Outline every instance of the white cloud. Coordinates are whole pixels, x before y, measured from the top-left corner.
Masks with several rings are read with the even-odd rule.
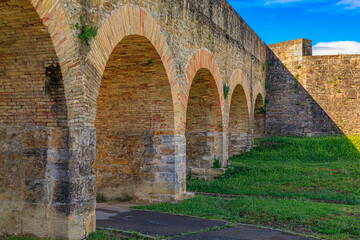
[[[360,54],[360,42],[350,41],[340,41],[336,42],[321,42],[317,44],[313,47],[313,55],[328,55],[349,54]]]
[[[343,0],[339,2],[336,4],[341,5],[346,5],[348,6],[344,8],[349,9],[356,9],[360,7],[360,0]]]

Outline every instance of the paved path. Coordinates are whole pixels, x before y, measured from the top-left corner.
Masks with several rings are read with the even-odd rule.
[[[196,233],[180,237],[175,237],[183,233],[192,232],[198,232],[205,229],[215,227],[224,227],[227,223],[223,221],[207,220],[201,218],[159,213],[146,211],[135,210],[131,210],[126,206],[118,206],[102,204],[99,204],[96,211],[97,221],[97,226],[105,228],[114,228],[129,231],[133,231],[148,235],[157,236],[173,237],[173,239],[186,240],[306,240],[310,239],[277,231],[255,228],[256,227],[238,226],[200,233]]]

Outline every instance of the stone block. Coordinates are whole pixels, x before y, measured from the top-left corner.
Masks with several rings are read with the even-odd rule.
[[[221,168],[219,169],[211,168],[205,169],[207,168],[191,168],[191,179],[211,180],[212,180],[221,176],[225,174],[226,170],[226,169]]]

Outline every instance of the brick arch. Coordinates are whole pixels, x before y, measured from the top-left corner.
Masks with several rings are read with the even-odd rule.
[[[251,143],[251,137],[250,133],[251,129],[250,125],[251,117],[250,118],[251,108],[250,82],[246,80],[242,70],[238,69],[233,72],[231,79],[230,85],[231,89],[228,100],[229,101],[228,120],[228,139],[229,137],[228,153],[230,157],[236,155],[241,154],[248,150]]]
[[[219,96],[221,109],[222,121],[223,125],[225,125],[224,112],[225,114],[225,99],[223,93],[223,86],[221,77],[219,69],[217,64],[214,58],[209,50],[205,49],[200,49],[195,52],[192,56],[186,67],[185,78],[186,76],[186,81],[185,86],[182,90],[183,101],[183,108],[182,121],[185,128],[186,124],[186,115],[189,95],[192,84],[194,78],[197,74],[200,69],[207,69],[212,75],[215,81],[217,88]]]
[[[89,115],[86,120],[88,124],[93,125],[96,115],[96,103],[100,88],[102,77],[108,60],[113,50],[124,37],[131,35],[137,35],[146,37],[153,45],[160,57],[165,68],[169,81],[173,100],[175,129],[178,129],[180,117],[179,116],[180,107],[178,94],[179,90],[179,85],[171,51],[161,30],[155,19],[148,12],[141,8],[130,5],[126,5],[117,10],[104,22],[99,30],[96,38],[91,47],[85,69],[86,79],[86,95],[89,106]]]
[[[255,103],[258,96],[260,94],[264,103],[265,103],[265,96],[266,98],[265,87],[259,82],[258,81],[255,85],[253,92],[252,103],[252,104],[254,107],[252,112],[254,111],[255,107]]]
[[[58,57],[64,84],[64,89],[68,113],[67,112],[69,122],[74,123],[80,122],[77,119],[80,114],[76,112],[78,97],[79,96],[83,95],[83,88],[82,79],[74,77],[74,73],[81,70],[80,62],[80,58],[77,51],[67,51],[71,49],[75,49],[77,42],[77,38],[72,30],[68,20],[61,0],[29,0],[38,14],[42,22],[47,28],[53,43],[54,48],[57,56]],[[71,86],[80,86],[75,88]]]
[[[238,69],[233,72],[230,83],[230,91],[228,100],[230,104],[231,102],[235,88],[239,85],[243,88],[245,92],[248,109],[249,113],[251,112],[251,103],[250,88],[249,81],[246,80],[244,76],[244,75],[240,69]]]
[[[263,137],[265,133],[265,114],[260,111],[262,107],[264,107],[265,102],[265,98],[263,94],[260,92],[256,92],[256,95],[254,95],[254,103],[253,112],[252,116],[254,117],[254,137]]]

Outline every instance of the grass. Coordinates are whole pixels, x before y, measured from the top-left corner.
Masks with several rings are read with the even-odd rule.
[[[230,159],[232,167],[228,169],[224,177],[209,182],[193,180],[188,181],[188,191],[242,195],[242,197],[225,198],[206,196],[201,196],[176,204],[159,204],[138,207],[142,209],[185,214],[229,221],[235,223],[243,223],[260,225],[293,231],[312,235],[328,239],[360,239],[360,137],[314,137],[310,138],[290,137],[257,139],[258,148],[249,153]]]
[[[225,177],[212,181],[198,181],[194,180],[188,181],[188,191],[230,194],[240,194],[256,196],[265,196],[294,198],[299,197],[317,200],[353,204],[360,204],[360,153],[353,144],[360,148],[360,138],[355,137],[351,138],[352,142],[344,137],[317,137],[313,138],[280,138],[260,139],[258,142],[258,148],[251,152],[231,159],[232,168],[228,169]]]
[[[303,199],[277,199],[261,198],[248,196],[237,198],[226,199],[218,197],[198,196],[193,199],[184,201],[177,204],[158,204],[147,206],[142,206],[136,207],[140,209],[200,216],[205,218],[230,221],[234,223],[241,223],[261,225],[311,234],[330,239],[359,239],[360,235],[360,206],[333,204],[326,204]]]

